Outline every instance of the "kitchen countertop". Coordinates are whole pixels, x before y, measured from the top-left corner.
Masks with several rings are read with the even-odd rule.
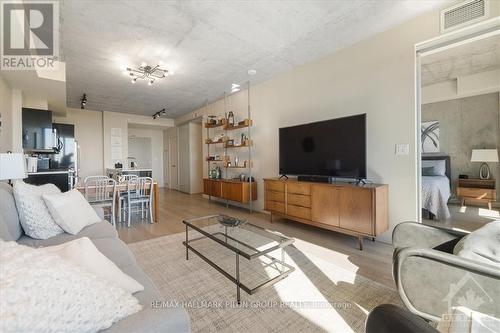
[[[62,170],[56,169],[58,170],[42,170],[35,172],[28,172],[28,175],[36,175],[53,174],[63,174],[72,172],[74,171],[66,170]]]
[[[143,171],[152,171],[152,168],[109,168],[105,169],[109,172],[109,171],[118,172],[129,172],[134,171],[138,172]]]

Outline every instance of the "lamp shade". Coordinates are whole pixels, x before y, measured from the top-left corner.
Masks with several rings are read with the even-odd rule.
[[[472,151],[471,162],[499,162],[498,152],[497,149],[473,149]]]
[[[25,159],[23,154],[17,153],[12,153],[10,154],[0,154],[0,180],[8,180],[23,179],[27,177]]]

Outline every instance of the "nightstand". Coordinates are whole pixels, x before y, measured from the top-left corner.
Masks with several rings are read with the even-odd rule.
[[[465,206],[466,200],[470,201],[487,203],[490,210],[492,203],[496,201],[496,181],[493,179],[458,179],[457,196],[461,201],[463,206]]]

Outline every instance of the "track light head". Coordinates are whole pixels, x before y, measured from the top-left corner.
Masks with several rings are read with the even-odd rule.
[[[80,101],[81,103],[81,109],[84,109],[87,103],[87,100],[86,93],[84,93]]]

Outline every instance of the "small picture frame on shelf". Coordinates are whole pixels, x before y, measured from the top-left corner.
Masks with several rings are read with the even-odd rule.
[[[228,139],[226,142],[226,146],[234,146],[234,140],[232,139]]]

